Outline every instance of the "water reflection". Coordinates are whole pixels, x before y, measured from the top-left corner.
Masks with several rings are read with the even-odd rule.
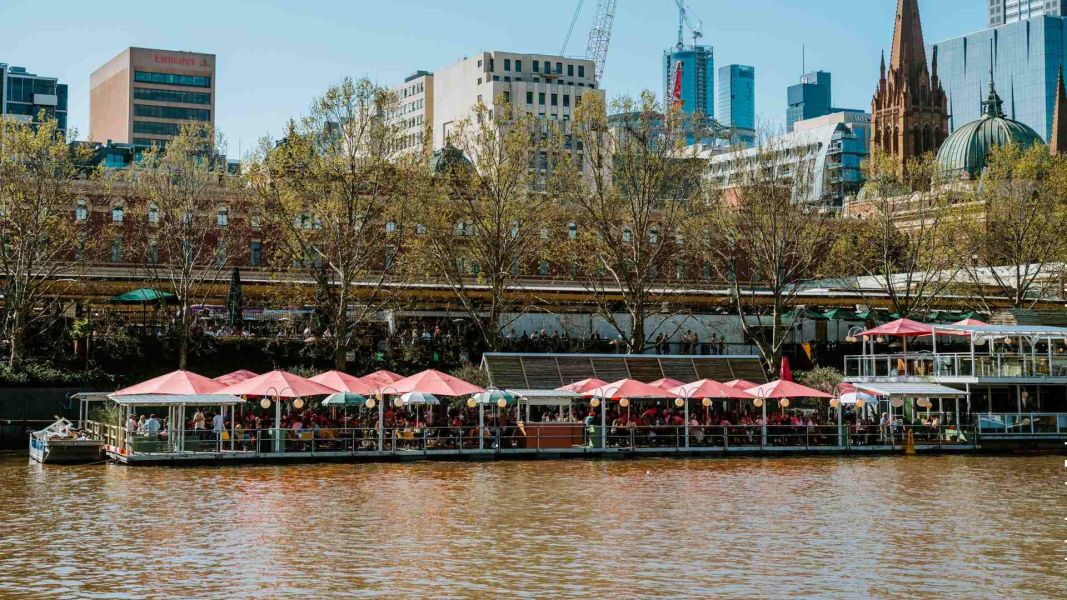
[[[14,594],[34,589],[53,595],[109,598],[153,596],[256,597],[350,595],[386,596],[547,597],[867,596],[1062,597],[1067,594],[1062,567],[1062,468],[1058,458],[919,457],[451,463],[194,468],[60,467],[31,464],[22,456],[0,459],[0,592]]]

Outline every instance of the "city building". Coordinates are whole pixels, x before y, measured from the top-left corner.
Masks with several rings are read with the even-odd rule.
[[[445,146],[451,134],[464,119],[473,118],[473,111],[480,101],[486,106],[489,118],[493,118],[498,98],[508,102],[515,108],[546,120],[569,121],[584,94],[592,93],[603,94],[596,86],[594,61],[553,55],[527,54],[494,51],[480,53],[459,61],[435,73],[433,77],[432,111],[433,149],[438,150]]]
[[[708,118],[715,118],[714,71],[714,51],[712,47],[699,45],[687,46],[678,45],[665,51],[663,57],[663,71],[664,97],[672,100],[680,105],[682,110],[689,115],[699,113]]]
[[[787,131],[793,131],[794,122],[830,114],[832,101],[832,78],[830,72],[820,71],[804,74],[798,84],[787,87]]]
[[[432,129],[433,120],[434,74],[420,70],[406,78],[403,84],[393,89],[397,100],[397,109],[388,116],[387,122],[396,129],[400,151],[420,151],[423,147],[425,133],[428,126]]]
[[[57,78],[41,76],[27,72],[25,68],[0,63],[0,116],[9,117],[26,122],[36,121],[42,109],[47,118],[56,118],[58,129],[65,132],[67,127],[68,90],[66,84],[59,84]]]
[[[989,16],[989,28],[1043,16],[1067,16],[1067,8],[1064,0],[978,0],[988,4]]]
[[[871,147],[872,156],[890,156],[901,172],[907,160],[938,150],[948,134],[948,99],[938,77],[938,50],[934,47],[932,65],[928,66],[918,5],[918,0],[898,0],[896,23],[888,72],[883,54],[879,81],[872,103],[872,129],[874,138]]]
[[[124,50],[114,58],[92,73],[90,80],[90,140],[102,143],[112,142],[145,145],[164,143],[178,134],[182,124],[193,120],[215,124],[215,55],[209,54],[138,48],[131,47]]]
[[[840,208],[845,198],[857,194],[862,187],[864,180],[861,164],[869,155],[871,136],[871,119],[869,114],[859,111],[847,111],[796,122],[793,131],[767,140],[752,148],[724,152],[719,147],[694,146],[690,149],[695,155],[708,160],[710,181],[715,186],[725,190],[742,185],[746,179],[758,173],[783,180],[805,181],[794,189],[799,195],[794,199],[799,202],[823,202],[830,208]]]
[[[756,129],[755,106],[755,68],[750,66],[732,64],[719,68],[719,84],[716,109],[717,119],[723,126],[729,128],[734,138],[733,142],[751,146],[755,141]]]
[[[950,131],[981,118],[991,67],[1004,101],[1006,115],[1031,127],[1046,140],[1051,133],[1057,92],[1055,87],[1059,65],[1067,61],[1067,17],[1040,16],[969,34],[931,45],[938,59],[938,73],[949,99]]]
[[[1058,70],[1052,130],[1048,143],[1050,153],[1054,156],[1067,154],[1067,88],[1064,81],[1062,65]]]

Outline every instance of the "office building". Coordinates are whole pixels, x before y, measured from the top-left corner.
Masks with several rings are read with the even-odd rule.
[[[8,117],[25,122],[35,122],[43,109],[46,118],[56,118],[58,129],[65,132],[67,128],[68,91],[66,84],[59,84],[57,78],[41,76],[27,72],[25,68],[0,63],[0,116]]]
[[[714,73],[714,51],[712,47],[696,45],[673,47],[665,51],[663,57],[663,69],[664,97],[677,103],[685,113],[690,115],[699,113],[708,118],[715,117]]]
[[[1067,18],[1042,16],[973,33],[937,43],[930,48],[937,52],[939,74],[949,99],[950,127],[952,131],[980,118],[992,67],[999,92],[1004,102],[1005,115],[1030,127],[1047,140],[1052,130],[1055,102],[1057,94],[1056,84],[1059,65],[1067,62]]]
[[[165,142],[177,135],[183,123],[199,121],[215,125],[215,55],[208,54],[139,48],[128,48],[91,74],[90,82],[90,140],[102,143],[109,142],[148,145]]]
[[[432,112],[433,150],[443,149],[449,137],[463,120],[474,117],[473,111],[480,101],[487,107],[487,118],[494,118],[498,100],[509,102],[514,108],[547,120],[568,121],[584,95],[591,93],[603,94],[596,88],[594,63],[590,60],[568,58],[560,56],[493,51],[480,53],[459,61],[433,74]]]
[[[756,121],[755,116],[755,67],[732,64],[720,68],[718,74],[719,85],[716,108],[717,120],[724,126],[730,129],[736,143],[751,145],[755,140]]]
[[[794,123],[798,121],[822,116],[830,114],[832,101],[832,78],[830,72],[820,71],[804,74],[798,84],[787,87],[787,99],[788,103],[786,123],[788,131],[793,131]]]
[[[988,3],[989,19],[989,28],[1044,16],[1067,16],[1065,0],[978,0]]]
[[[387,121],[390,126],[395,127],[400,152],[419,151],[423,148],[425,134],[427,127],[432,128],[433,118],[434,77],[432,73],[420,70],[406,78],[403,84],[393,89],[396,96],[397,107],[388,117]]]

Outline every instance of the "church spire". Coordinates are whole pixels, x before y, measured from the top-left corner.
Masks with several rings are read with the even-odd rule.
[[[926,54],[918,5],[918,0],[898,0],[898,4],[891,59],[890,70],[903,73],[907,83],[913,87],[917,87],[917,81],[927,70]]]
[[[1056,88],[1056,97],[1051,134],[1049,140],[1049,148],[1051,154],[1056,155],[1067,153],[1067,111],[1067,91],[1064,80],[1062,63],[1060,63],[1058,78]]]

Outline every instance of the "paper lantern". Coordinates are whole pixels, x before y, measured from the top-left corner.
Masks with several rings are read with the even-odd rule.
[[[507,407],[507,400],[504,398],[500,398],[497,402],[497,406],[502,409]]]
[[[630,400],[627,398],[622,398],[620,401],[620,405],[622,408],[626,408],[630,406]]]
[[[467,400],[467,404],[468,408],[475,408],[477,404],[476,398],[472,397]]]
[[[865,407],[866,403],[865,399],[859,398],[856,402],[856,407],[861,409]]]
[[[601,403],[599,398],[593,398],[590,403],[591,407],[595,408],[599,407]]]
[[[903,406],[904,402],[902,398],[893,398],[891,401],[891,406],[894,408],[900,408]]]
[[[367,409],[371,409],[375,408],[376,404],[376,401],[372,398],[366,401],[365,405]]]
[[[753,402],[754,406],[758,408],[762,407],[764,403],[763,399],[761,398],[756,398]]]
[[[402,406],[403,404],[403,400],[399,396],[394,399],[394,406],[398,407],[398,408]]]
[[[791,401],[787,398],[783,398],[778,401],[780,402],[779,403],[780,407],[785,408],[789,407]]]
[[[271,405],[271,400],[265,397],[260,401],[260,406],[264,409],[269,409]]]
[[[710,407],[713,401],[709,398],[704,398],[702,401],[702,405],[706,408]]]
[[[838,398],[834,398],[830,400],[830,407],[835,409],[840,407],[840,401]]]
[[[299,397],[295,399],[293,403],[293,407],[298,410],[303,408],[305,403],[303,399]]]
[[[678,399],[675,399],[674,403],[676,407],[681,408],[683,407],[685,403],[684,399],[680,398],[676,398]]]

